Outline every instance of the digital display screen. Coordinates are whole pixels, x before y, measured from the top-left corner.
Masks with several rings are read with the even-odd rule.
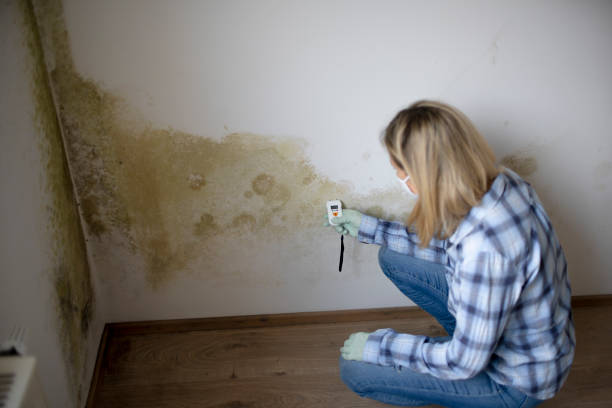
[[[338,208],[338,206],[336,205],[332,205],[331,208],[333,210],[337,210]]]

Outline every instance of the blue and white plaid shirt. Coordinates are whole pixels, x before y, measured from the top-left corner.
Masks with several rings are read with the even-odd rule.
[[[453,234],[446,240],[433,240],[427,248],[418,248],[418,237],[407,230],[405,225],[364,215],[358,235],[360,242],[384,245],[394,251],[445,265],[449,291],[447,307],[457,321],[453,337],[444,342],[432,342],[427,336],[396,333],[392,328],[380,329],[369,335],[363,354],[364,361],[385,366],[402,366],[443,379],[454,380],[471,378],[483,370],[496,382],[513,387],[535,398],[546,399],[553,397],[567,378],[574,355],[575,335],[571,309],[571,293],[565,256],[549,219],[533,188],[512,171],[505,169],[496,178],[478,206],[472,208]]]

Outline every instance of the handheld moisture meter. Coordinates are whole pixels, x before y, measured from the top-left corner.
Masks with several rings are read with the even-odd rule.
[[[342,205],[340,200],[329,200],[326,204],[328,216],[328,220],[331,225],[339,225],[334,223],[334,219],[342,216]],[[342,270],[343,259],[344,247],[344,242],[343,244],[344,235],[342,234],[340,235],[341,241],[341,246],[339,266],[339,272],[343,271]]]
[[[333,220],[338,217],[342,217],[342,205],[340,200],[330,200],[328,201],[327,202],[327,211],[329,223],[332,225],[337,225]]]

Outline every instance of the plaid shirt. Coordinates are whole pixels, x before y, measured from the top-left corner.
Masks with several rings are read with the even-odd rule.
[[[369,335],[363,354],[364,361],[385,366],[402,366],[443,379],[456,380],[471,378],[483,370],[496,382],[513,387],[535,398],[548,400],[558,391],[568,376],[575,350],[575,335],[570,303],[571,294],[565,256],[549,219],[533,188],[512,171],[505,169],[496,178],[478,206],[473,207],[452,235],[446,240],[432,240],[428,247],[421,249],[416,234],[409,232],[404,224],[384,221],[364,214],[358,236],[360,242],[384,245],[394,251],[445,265],[449,291],[447,307],[456,320],[456,329],[449,341],[433,342],[427,336],[396,333],[392,328],[380,329]]]

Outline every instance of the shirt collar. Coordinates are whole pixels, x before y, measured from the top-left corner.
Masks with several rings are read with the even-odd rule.
[[[486,192],[481,201],[477,206],[472,207],[455,231],[448,239],[450,245],[455,245],[471,232],[497,204],[505,191],[507,184],[507,177],[503,170],[498,175],[494,180],[489,190]]]

